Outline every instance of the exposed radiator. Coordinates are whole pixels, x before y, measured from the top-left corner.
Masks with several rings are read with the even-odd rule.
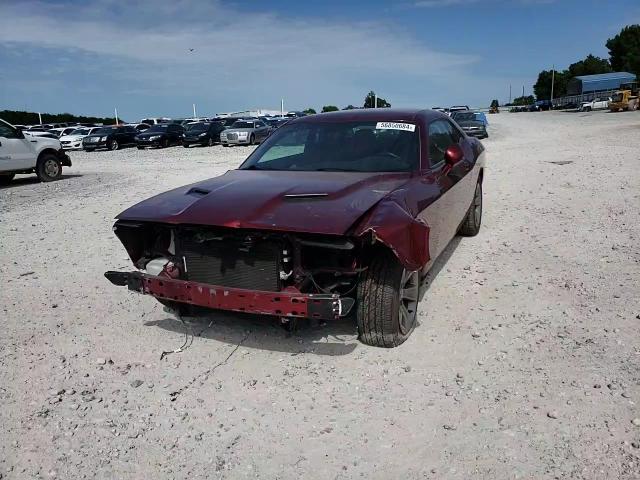
[[[180,233],[179,250],[179,256],[183,256],[186,267],[185,277],[189,280],[210,284],[238,288],[266,291],[279,291],[279,258],[281,249],[277,243],[268,240],[258,239],[251,242],[247,242],[240,238],[227,238],[219,240],[204,237],[193,231],[184,231]]]

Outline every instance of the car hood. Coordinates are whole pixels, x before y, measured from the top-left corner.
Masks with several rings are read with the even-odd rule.
[[[243,228],[343,235],[359,218],[389,193],[406,183],[412,177],[410,173],[310,172],[232,170],[221,176],[166,192],[139,203],[118,215],[118,220],[145,221],[175,224],[191,224]]]
[[[252,132],[256,129],[252,128],[236,128],[230,129],[232,128],[228,128],[223,131],[226,133],[233,133],[248,132]]]
[[[142,138],[148,138],[154,136],[159,136],[166,135],[167,132],[149,132],[144,131],[135,135]]]
[[[60,140],[63,141],[77,141],[82,139],[86,136],[84,135],[67,135],[60,137]]]
[[[467,127],[483,127],[485,123],[478,121],[462,121],[458,122],[459,126],[463,128]]]

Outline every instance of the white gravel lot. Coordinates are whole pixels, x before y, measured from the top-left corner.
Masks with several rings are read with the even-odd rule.
[[[30,176],[21,176],[9,187],[0,189],[0,312],[5,324],[0,344],[0,478],[125,479],[248,478],[271,479],[547,479],[640,479],[640,133],[640,113],[546,113],[490,115],[483,229],[477,237],[454,240],[441,259],[420,308],[419,325],[405,345],[388,351],[359,345],[353,325],[346,321],[305,328],[290,338],[269,319],[221,314],[190,325],[196,336],[188,349],[160,360],[161,351],[180,347],[185,336],[181,323],[166,314],[155,300],[110,285],[102,275],[108,269],[132,269],[128,257],[111,230],[114,216],[126,207],[153,194],[236,168],[250,148],[173,148],[165,150],[71,153],[74,165],[60,181],[43,185]]]

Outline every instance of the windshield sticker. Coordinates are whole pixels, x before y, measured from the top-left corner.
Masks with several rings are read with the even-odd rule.
[[[398,130],[414,132],[416,125],[407,123],[385,122],[378,122],[376,125],[376,129],[381,129]]]

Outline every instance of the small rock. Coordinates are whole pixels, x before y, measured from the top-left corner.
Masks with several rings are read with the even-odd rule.
[[[631,423],[635,426],[640,426],[640,418],[634,418]]]
[[[479,338],[480,336],[481,335],[477,332],[473,332],[472,334],[471,332],[471,336],[474,338]]]
[[[137,380],[132,381],[130,384],[131,387],[136,388],[140,387],[144,382],[140,380],[137,379]]]
[[[547,413],[547,417],[553,419],[557,419],[558,417],[558,412],[556,411],[550,411]]]
[[[457,427],[453,425],[448,424],[444,424],[443,427],[446,430],[452,431],[457,429]]]
[[[624,398],[629,398],[632,396],[629,393],[625,392],[624,392],[620,395]]]
[[[108,361],[104,358],[97,358],[95,363],[98,365],[105,365],[107,362]]]
[[[409,372],[411,371],[411,366],[407,366],[409,365],[403,367],[404,371],[408,373]]]
[[[636,441],[632,441],[631,444],[632,447],[638,449],[640,448],[640,442]]]
[[[49,393],[50,396],[54,396],[61,395],[65,393],[65,389],[61,388],[53,388],[55,389],[50,389],[48,393]]]

